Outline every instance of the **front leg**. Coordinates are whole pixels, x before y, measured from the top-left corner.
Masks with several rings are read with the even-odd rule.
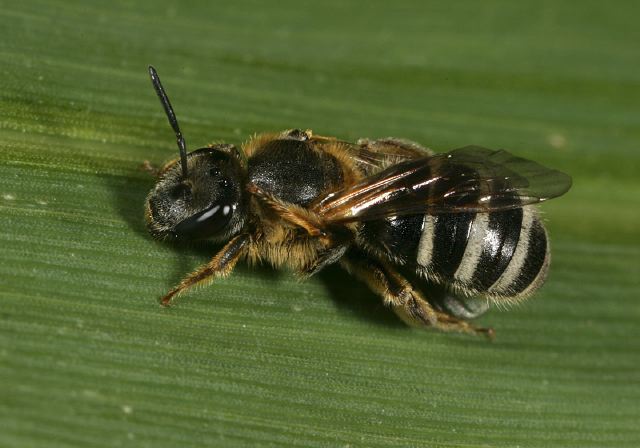
[[[213,258],[210,262],[202,266],[182,280],[179,284],[167,293],[161,300],[161,305],[165,306],[169,306],[173,298],[183,292],[188,288],[204,281],[213,280],[212,277],[223,278],[229,275],[241,257],[247,253],[251,238],[249,234],[241,234],[230,240]]]
[[[410,282],[387,263],[373,258],[357,250],[351,250],[341,259],[341,265],[349,272],[367,283],[370,288],[382,297],[386,305],[390,306],[399,317],[409,325],[422,327],[429,326],[445,331],[454,331],[475,334],[483,334],[492,340],[494,336],[494,330],[490,328],[484,328],[476,327],[465,321],[457,318],[452,315],[434,308],[420,292],[414,289]]]
[[[263,204],[274,212],[282,219],[292,224],[305,230],[311,236],[325,238],[327,237],[325,226],[319,216],[309,210],[298,205],[282,201],[259,187],[252,182],[247,186],[247,190]]]

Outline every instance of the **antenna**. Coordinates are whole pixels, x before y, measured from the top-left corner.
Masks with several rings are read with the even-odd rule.
[[[149,72],[153,86],[163,106],[170,124],[176,135],[177,143],[179,148],[183,177],[187,178],[187,161],[186,144],[179,127],[178,122],[170,102],[166,94],[156,70],[153,66],[149,66]]]

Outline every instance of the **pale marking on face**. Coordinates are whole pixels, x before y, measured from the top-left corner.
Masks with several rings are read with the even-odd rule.
[[[206,220],[215,214],[220,209],[220,205],[216,205],[201,216],[197,218],[196,222],[201,222]]]

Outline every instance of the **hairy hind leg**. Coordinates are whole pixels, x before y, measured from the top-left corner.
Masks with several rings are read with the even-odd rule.
[[[418,143],[409,140],[390,137],[378,139],[374,140],[364,138],[360,139],[356,142],[360,147],[373,153],[377,153],[385,156],[389,158],[388,163],[392,164],[405,160],[431,156],[435,153],[430,149],[425,147]]]
[[[341,264],[345,269],[365,282],[371,289],[382,297],[386,305],[390,306],[399,317],[409,325],[421,327],[432,327],[444,331],[454,331],[472,334],[481,334],[493,339],[494,333],[493,329],[476,327],[469,323],[452,315],[434,308],[423,295],[412,286],[410,282],[387,263],[370,257],[360,251],[350,250],[341,260]]]

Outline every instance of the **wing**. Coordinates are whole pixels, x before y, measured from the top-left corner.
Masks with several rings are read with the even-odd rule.
[[[550,169],[530,160],[514,156],[503,150],[493,150],[476,146],[468,146],[447,153],[405,161],[381,171],[348,188],[332,193],[312,206],[312,210],[329,222],[343,222],[372,220],[392,216],[426,213],[430,214],[470,212],[486,212],[511,209],[541,202],[564,194],[571,187],[571,177],[559,171]]]

